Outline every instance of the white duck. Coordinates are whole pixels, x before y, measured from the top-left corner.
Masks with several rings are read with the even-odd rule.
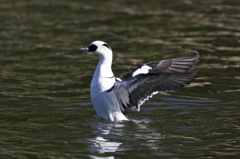
[[[102,41],[93,41],[88,47],[79,49],[83,51],[91,52],[99,56],[99,62],[95,71],[91,84],[91,99],[98,116],[106,119],[110,121],[128,120],[131,118],[130,114],[128,110],[130,109],[139,111],[142,104],[151,97],[159,92],[163,92],[175,90],[179,88],[184,87],[184,84],[189,84],[193,79],[197,77],[199,71],[192,72],[191,70],[198,61],[199,55],[198,53],[190,56],[164,60],[160,61],[147,63],[142,65],[138,67],[132,71],[118,78],[115,77],[113,73],[111,68],[112,62],[112,50],[110,46],[106,43]]]

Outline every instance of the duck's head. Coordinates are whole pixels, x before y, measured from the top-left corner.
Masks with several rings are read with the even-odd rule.
[[[104,56],[109,56],[109,54],[112,55],[112,50],[110,46],[106,43],[102,41],[95,41],[91,43],[90,44],[88,47],[78,49],[81,51],[91,52],[100,56],[106,57]]]

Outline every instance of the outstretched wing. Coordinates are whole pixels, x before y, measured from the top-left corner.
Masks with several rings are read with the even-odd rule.
[[[140,106],[147,100],[155,94],[159,92],[164,92],[169,91],[176,90],[179,88],[184,87],[184,84],[189,84],[193,79],[197,77],[199,71],[194,71],[196,72],[174,73],[155,73],[143,74],[139,74],[133,77],[127,79],[123,81],[115,83],[114,87],[112,89],[116,94],[117,97],[119,101],[122,105],[122,109],[121,107],[122,112],[125,112],[127,108],[130,108],[134,110],[140,110]]]
[[[152,62],[144,64],[138,67],[132,71],[120,77],[120,78],[122,81],[135,76],[139,74],[158,73],[179,73],[190,72],[191,70],[198,61],[199,55],[198,53],[192,54],[194,55],[184,57],[169,59],[164,60],[156,62]]]

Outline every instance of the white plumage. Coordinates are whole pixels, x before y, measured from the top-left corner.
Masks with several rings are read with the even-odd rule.
[[[98,116],[106,119],[110,121],[128,120],[132,117],[130,117],[129,109],[136,110],[140,111],[140,106],[147,100],[159,92],[163,92],[168,91],[175,90],[181,87],[188,83],[198,75],[198,71],[192,72],[191,69],[198,61],[199,56],[198,53],[191,56],[184,57],[164,60],[156,62],[152,62],[142,65],[130,72],[119,78],[115,78],[111,68],[112,62],[112,50],[109,45],[102,41],[93,41],[88,47],[79,49],[83,51],[91,52],[99,56],[99,62],[95,71],[91,84],[91,99]]]

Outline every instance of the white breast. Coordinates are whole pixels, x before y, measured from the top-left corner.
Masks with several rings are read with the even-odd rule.
[[[120,109],[120,106],[117,99],[115,94],[113,91],[107,92],[102,92],[101,89],[102,86],[100,84],[99,86],[91,87],[91,100],[96,111],[98,116],[101,117],[102,117],[110,121],[127,120],[128,120],[123,114]]]

